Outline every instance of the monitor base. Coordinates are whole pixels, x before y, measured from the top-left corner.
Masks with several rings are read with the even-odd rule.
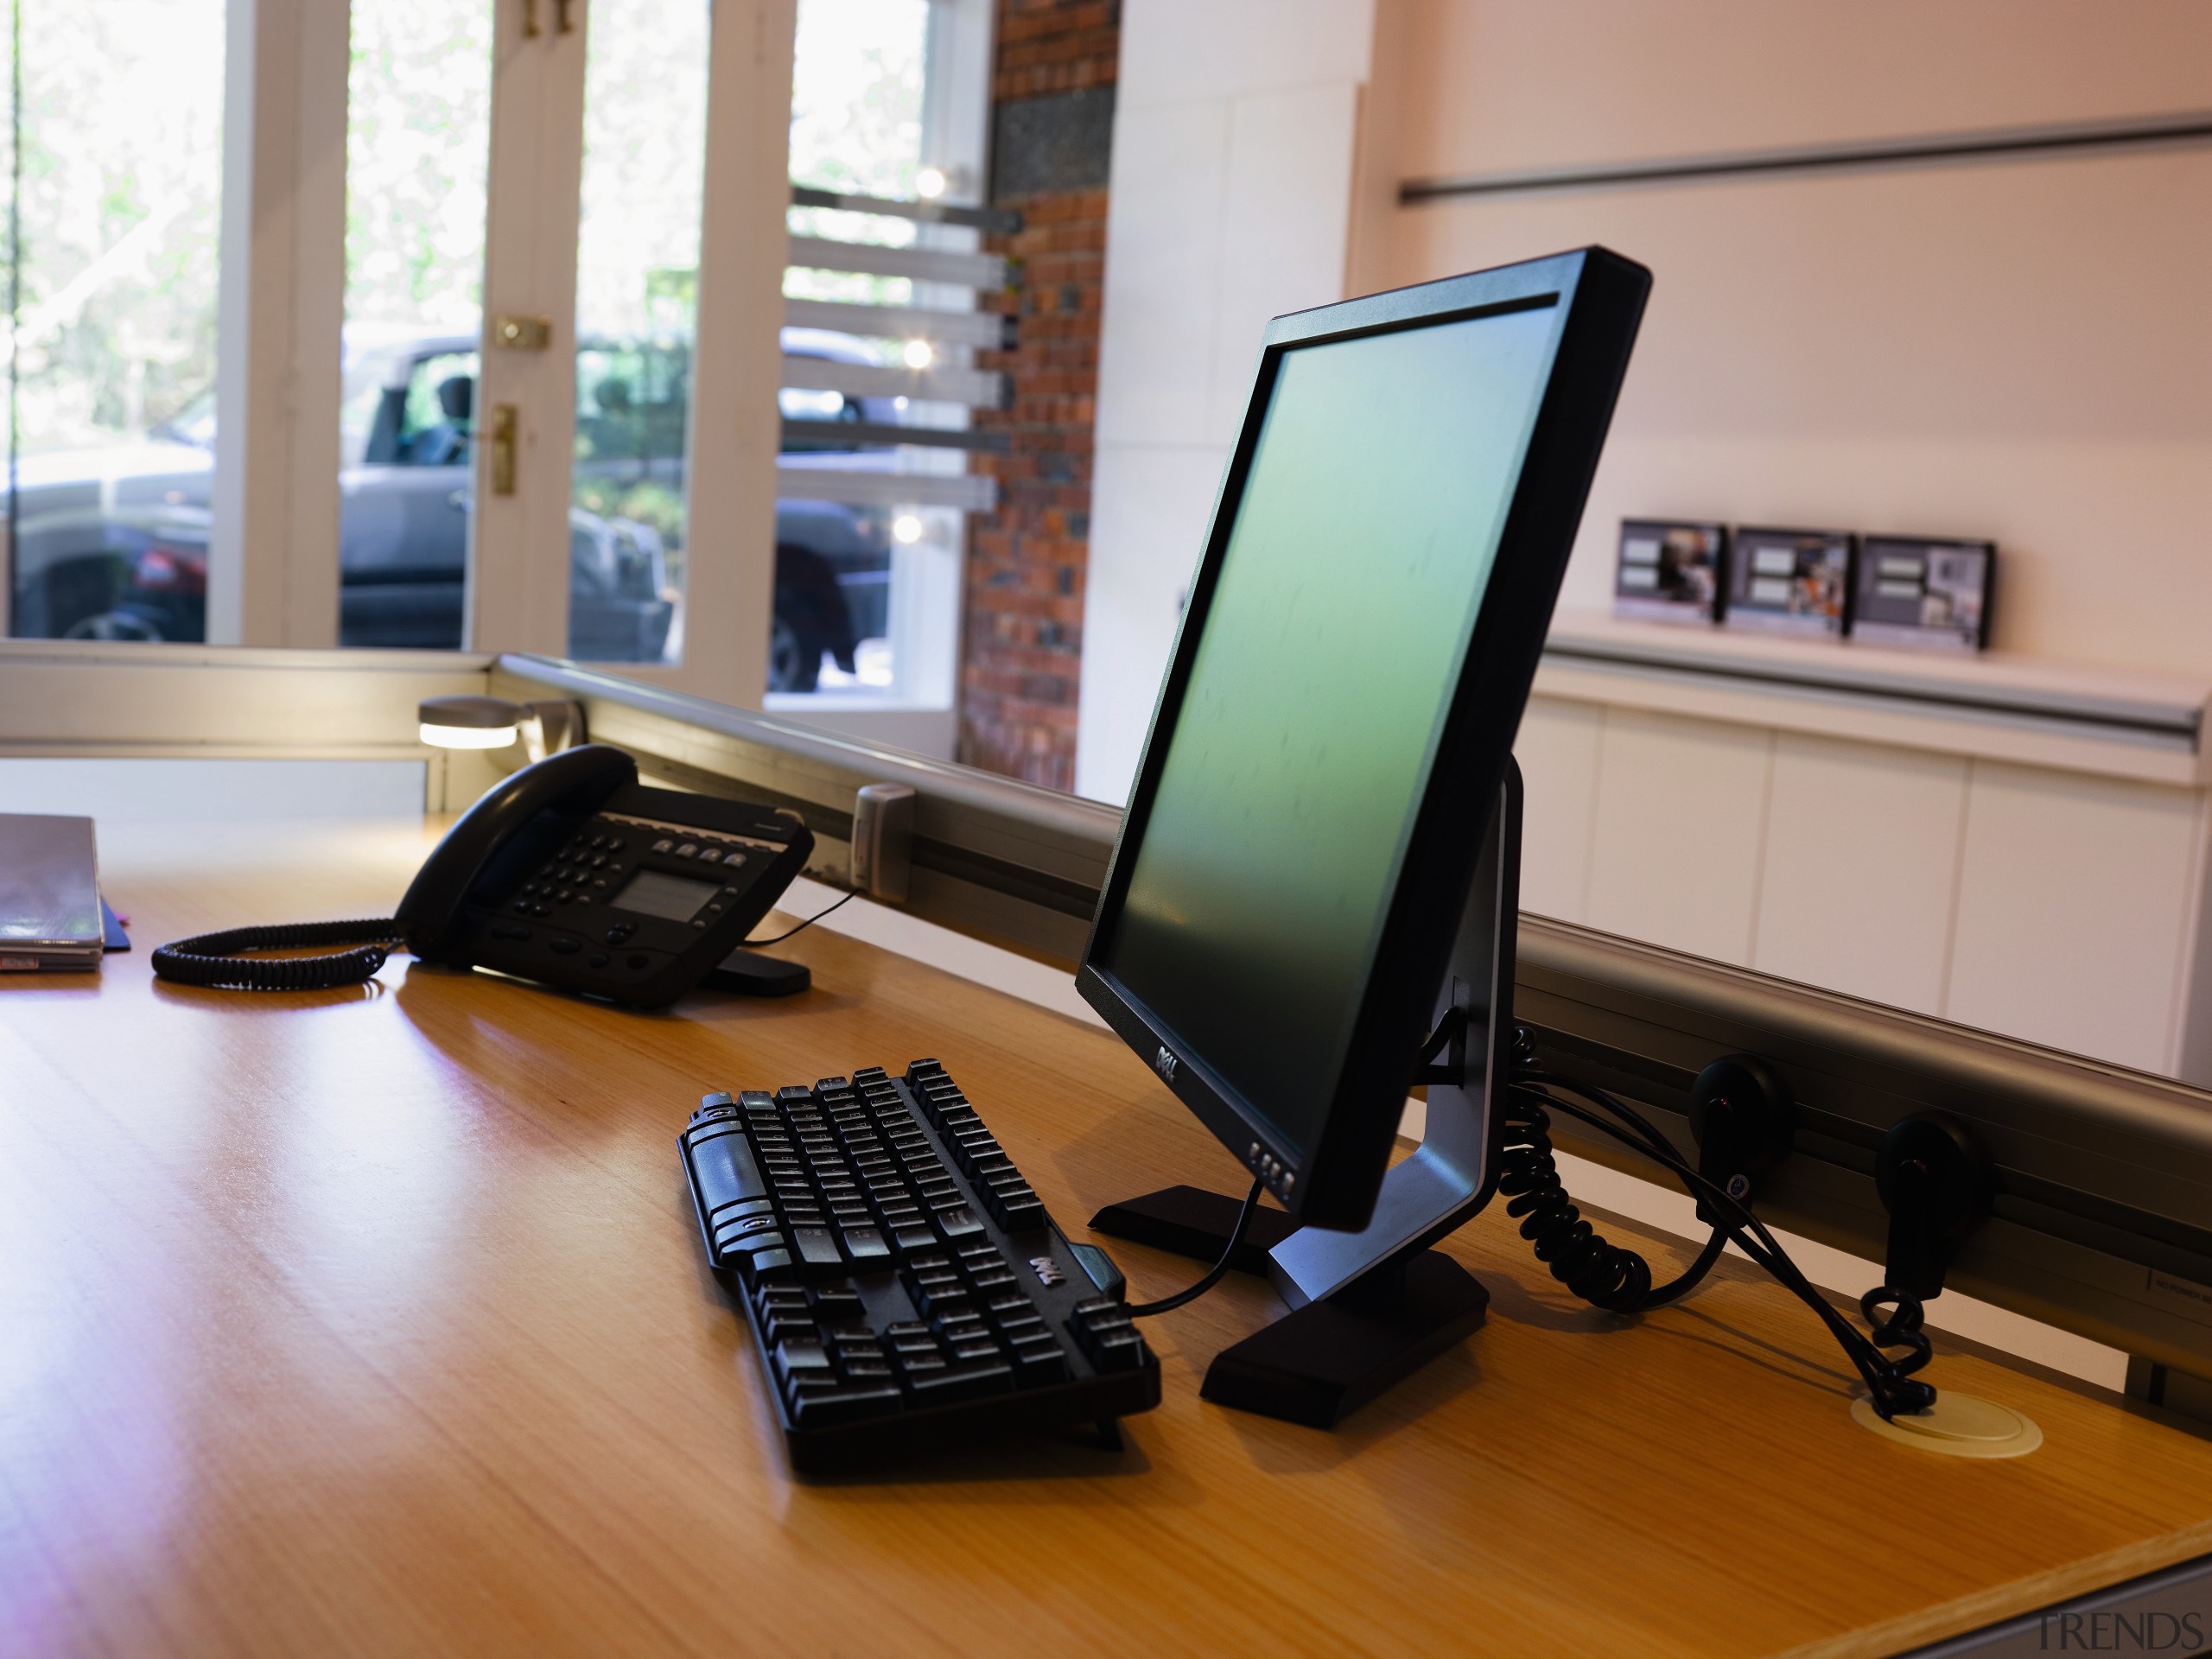
[[[1423,1250],[1387,1262],[1326,1298],[1307,1303],[1215,1357],[1201,1389],[1201,1397],[1228,1407],[1326,1429],[1480,1327],[1486,1313],[1489,1294],[1459,1263],[1435,1250]],[[1093,1230],[1207,1261],[1219,1258],[1242,1206],[1237,1199],[1183,1185],[1109,1205],[1091,1219]],[[1230,1266],[1237,1270],[1266,1274],[1272,1247],[1295,1230],[1295,1223],[1281,1211],[1257,1209]]]

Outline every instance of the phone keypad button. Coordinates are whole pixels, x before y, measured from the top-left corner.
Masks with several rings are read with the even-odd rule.
[[[556,938],[550,942],[550,948],[556,954],[569,955],[576,953],[581,948],[578,940],[568,938]]]
[[[676,844],[673,840],[664,837],[652,843],[652,851],[664,854],[673,850]]]
[[[687,842],[677,846],[674,855],[685,858],[692,858],[698,851],[697,843]]]
[[[635,931],[634,925],[622,922],[607,928],[604,936],[607,943],[613,944],[621,944],[632,937]]]
[[[633,953],[626,958],[626,966],[632,969],[643,969],[650,964],[650,957],[641,953]]]
[[[609,838],[606,849],[610,855],[620,854],[624,850],[625,843],[620,837]]]
[[[525,915],[532,913],[536,907],[525,899],[518,899],[510,907],[514,913]]]
[[[719,862],[722,855],[718,849],[709,848],[699,854],[699,861],[705,864],[711,864]]]
[[[610,959],[607,952],[601,951],[594,951],[587,957],[588,965],[595,969],[603,968],[607,965]]]
[[[572,892],[564,887],[555,893],[554,899],[556,903],[566,903],[572,898]]]

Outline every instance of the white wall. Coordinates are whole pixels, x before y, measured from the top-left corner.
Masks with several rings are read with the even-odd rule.
[[[2212,145],[1469,197],[1401,207],[1368,193],[1355,256],[1363,283],[1389,286],[1601,241],[1651,266],[1656,289],[1567,581],[1567,605],[1607,603],[1619,518],[1641,513],[1995,537],[2002,547],[1994,644],[2049,658],[2200,671],[2212,661],[2212,325],[2204,304],[2212,257]],[[1394,48],[1379,53],[1371,167],[1394,179],[1458,175],[2200,111],[2212,107],[2212,9],[2189,0],[2139,0],[2117,10],[2063,0],[1876,0],[1850,7],[1768,6],[1757,0],[1615,0],[1601,12],[1532,0],[1383,0]]]
[[[1245,404],[1262,331],[1271,316],[1344,297],[1361,92],[1368,73],[1374,0],[1128,0],[1124,8],[1112,164],[1077,764],[1077,791],[1117,804],[1125,799],[1224,463]]]

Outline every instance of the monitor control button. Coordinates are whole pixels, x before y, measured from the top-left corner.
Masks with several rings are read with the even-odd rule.
[[[569,955],[576,953],[581,948],[578,941],[569,938],[556,938],[550,942],[550,948],[556,954]]]

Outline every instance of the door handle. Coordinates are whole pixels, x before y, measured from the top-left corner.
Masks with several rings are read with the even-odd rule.
[[[495,496],[513,496],[516,493],[517,454],[518,410],[515,404],[501,404],[493,408],[490,454],[491,490]]]

